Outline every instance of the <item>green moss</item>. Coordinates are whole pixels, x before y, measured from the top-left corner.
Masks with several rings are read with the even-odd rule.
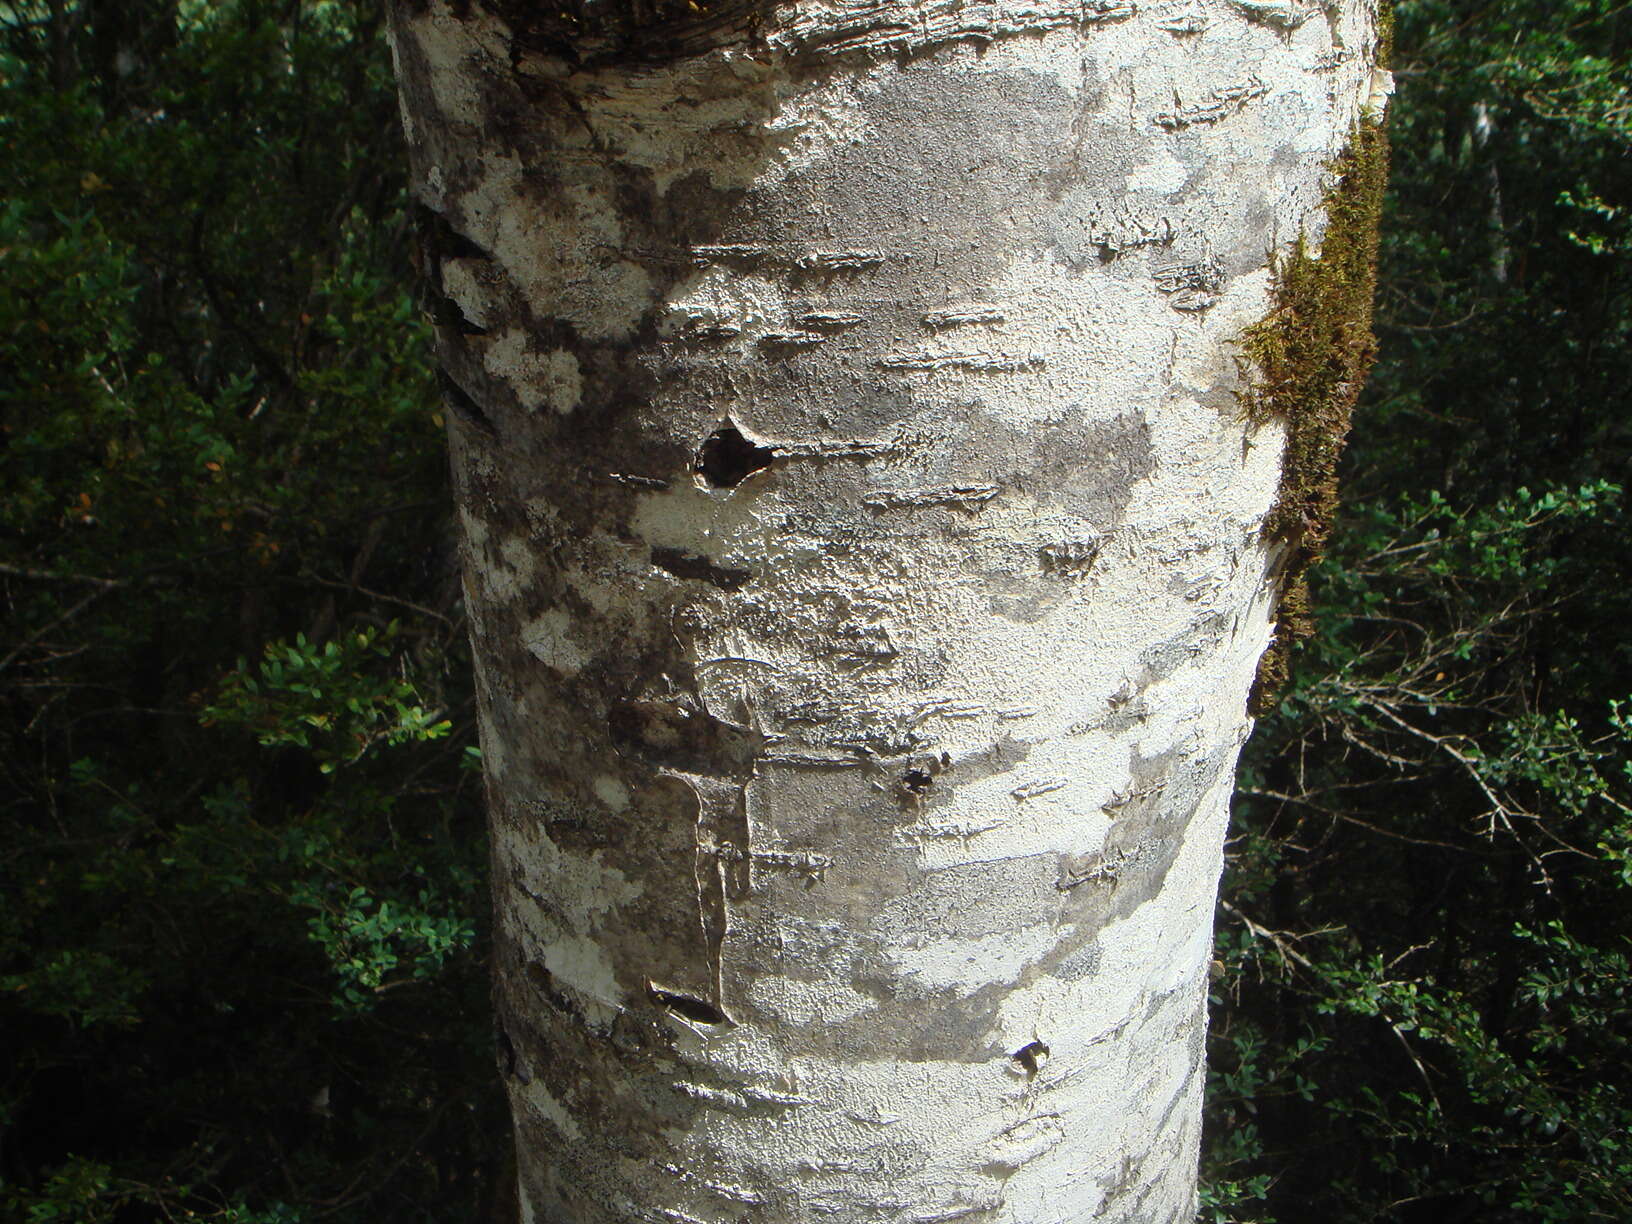
[[[1269,711],[1288,676],[1290,647],[1311,632],[1307,571],[1321,553],[1337,501],[1336,472],[1356,400],[1375,355],[1372,319],[1380,215],[1387,176],[1388,144],[1381,122],[1368,114],[1357,127],[1346,150],[1329,166],[1332,182],[1323,201],[1328,222],[1317,257],[1302,240],[1275,264],[1271,311],[1244,334],[1241,360],[1247,388],[1240,398],[1249,419],[1258,424],[1278,419],[1286,423],[1287,437],[1279,495],[1265,525],[1266,536],[1281,548],[1281,587],[1275,639],[1261,662],[1249,706],[1254,715]]]

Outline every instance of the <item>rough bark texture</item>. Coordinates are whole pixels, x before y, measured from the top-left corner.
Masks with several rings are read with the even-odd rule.
[[[1322,235],[1326,170],[1375,96],[1372,0],[868,2],[655,9],[646,24],[579,7],[399,0],[394,38],[450,414],[494,844],[499,1026],[516,1121],[522,1217],[557,1224],[639,1221],[1168,1222],[1192,1216],[1212,903],[1247,694],[1270,631],[1276,561],[1261,529],[1277,493],[1283,430],[1240,411],[1236,339],[1270,308],[1270,251]]]

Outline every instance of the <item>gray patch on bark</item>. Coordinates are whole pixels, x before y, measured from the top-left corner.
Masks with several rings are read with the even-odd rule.
[[[777,914],[778,931],[755,929],[756,914],[742,914],[742,939],[727,950],[728,993],[740,999],[755,976],[770,972],[813,982],[843,981],[872,995],[876,1004],[859,1015],[807,1025],[799,1044],[851,1057],[980,1062],[1006,1056],[997,1031],[997,1008],[1012,991],[1047,975],[1078,981],[1098,970],[1097,933],[1158,895],[1196,810],[1233,754],[1194,759],[1176,750],[1135,761],[1131,786],[1145,794],[1120,810],[1102,854],[1063,862],[1052,853],[926,871],[913,848],[894,845],[878,834],[880,826],[901,821],[898,805],[860,776],[828,781],[822,792],[836,807],[823,828],[781,829],[783,836],[825,847],[835,864],[813,891],[809,922],[801,923],[802,895],[785,879],[763,885],[774,890],[755,911]],[[1061,930],[1057,944],[1006,979],[970,991],[915,983],[903,974],[888,949],[911,945],[918,932],[933,932],[936,938],[977,940],[1052,923]],[[955,763],[929,789],[930,802],[955,802],[955,788],[940,785],[961,773]],[[866,861],[865,889],[846,880],[846,864]],[[1123,870],[1095,875],[1093,869],[1107,863],[1124,863]],[[743,1017],[764,1025],[771,1018],[744,1007]],[[990,773],[1008,773],[1014,762],[992,762]],[[958,780],[971,781],[978,765]]]
[[[1130,794],[1114,811],[1114,823],[1100,853],[1059,858],[1055,889],[1070,898],[1064,910],[1069,919],[1094,930],[1128,916],[1159,894],[1193,818],[1222,770],[1230,769],[1236,757],[1232,748],[1196,758],[1174,748],[1150,758],[1136,757],[1131,772]]]

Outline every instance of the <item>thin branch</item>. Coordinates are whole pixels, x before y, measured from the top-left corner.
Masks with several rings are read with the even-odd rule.
[[[433,618],[450,627],[454,626],[454,621],[444,614],[428,607],[403,598],[376,591],[353,582],[344,582],[308,574],[281,580],[287,583],[310,583],[315,585],[357,593],[372,599],[404,607],[422,615]]]
[[[1475,853],[1471,848],[1437,840],[1413,837],[1381,827],[1344,812],[1315,802],[1309,798],[1261,788],[1241,788],[1240,793],[1268,798],[1308,808],[1321,813],[1333,819],[1352,824],[1376,834],[1410,844],[1449,849],[1464,853]]]
[[[52,621],[26,636],[22,641],[0,660],[0,673],[4,673],[27,648],[55,629],[72,619],[87,607],[110,592],[124,586],[124,583],[113,583],[98,588],[74,604],[65,612]]]
[[[29,568],[0,563],[0,574],[46,581],[77,582],[90,584],[108,588],[126,585],[127,580],[104,578],[99,576],[78,574]]]

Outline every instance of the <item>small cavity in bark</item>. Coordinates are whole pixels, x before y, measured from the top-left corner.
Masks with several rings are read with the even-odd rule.
[[[427,286],[424,295],[425,310],[436,327],[448,329],[461,336],[485,336],[489,334],[488,329],[471,321],[456,300]]]
[[[471,426],[489,437],[496,438],[498,432],[492,420],[476,401],[444,371],[438,371],[438,380],[445,402],[454,414]]]
[[[927,770],[914,768],[906,770],[902,777],[901,786],[907,791],[913,794],[920,795],[928,791],[933,783],[933,777]]]
[[[944,752],[936,756],[925,755],[917,757],[901,774],[896,784],[895,794],[900,802],[910,807],[918,806],[940,775],[951,767],[952,761],[950,754]]]
[[[524,1086],[531,1083],[531,1077],[522,1063],[513,1041],[507,1031],[502,1026],[497,1028],[496,1036],[500,1061],[504,1075],[516,1079]]]
[[[466,235],[458,231],[446,217],[421,203],[413,205],[414,220],[422,240],[438,258],[456,258],[492,261],[491,253]]]
[[[771,448],[760,446],[750,440],[733,424],[728,421],[707,438],[697,452],[693,470],[712,488],[735,488],[751,474],[769,467],[776,454]]]
[[[730,1017],[714,1003],[690,994],[665,989],[651,983],[647,989],[653,1001],[672,1013],[692,1023],[710,1026],[732,1025]]]
[[[1049,1054],[1049,1047],[1040,1040],[1034,1040],[1013,1053],[1010,1058],[1029,1075],[1034,1076],[1047,1061]]]

